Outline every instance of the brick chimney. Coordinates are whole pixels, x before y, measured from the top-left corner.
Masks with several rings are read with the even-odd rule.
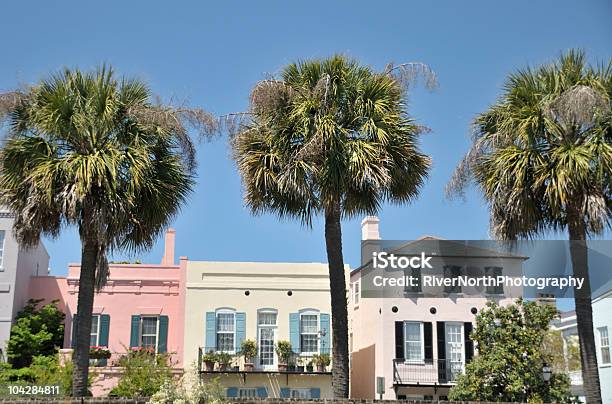
[[[362,241],[369,240],[380,240],[379,228],[379,224],[380,220],[377,216],[367,216],[361,221],[362,237]]]
[[[161,264],[164,265],[174,265],[175,243],[176,231],[170,227],[165,234],[165,238],[164,253]]]

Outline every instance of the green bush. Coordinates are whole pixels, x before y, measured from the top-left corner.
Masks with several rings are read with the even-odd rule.
[[[171,380],[165,383],[151,398],[149,404],[220,404],[225,403],[224,392],[217,379],[206,381],[201,380],[197,371],[194,366],[192,371],[187,373],[179,381]]]
[[[169,383],[173,381],[171,357],[168,353],[159,354],[146,350],[132,350],[117,360],[116,365],[124,368],[122,376],[117,386],[111,390],[110,395],[121,397],[150,397],[157,393],[164,384]]]
[[[54,356],[57,352],[58,347],[62,346],[64,335],[64,324],[65,314],[58,309],[56,300],[39,308],[38,306],[43,300],[41,299],[37,300],[31,299],[23,309],[16,316],[15,323],[12,327],[10,337],[7,344],[7,354],[8,360],[14,369],[24,368],[30,366],[33,356]]]

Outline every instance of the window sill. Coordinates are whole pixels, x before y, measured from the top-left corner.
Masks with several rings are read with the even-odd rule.
[[[601,368],[610,368],[612,367],[612,363],[604,363],[606,364],[602,364],[598,367]]]

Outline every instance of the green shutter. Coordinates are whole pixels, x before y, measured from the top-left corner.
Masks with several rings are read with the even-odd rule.
[[[242,312],[236,312],[235,315],[236,330],[235,331],[236,338],[235,339],[235,348],[236,352],[240,352],[242,341],[244,341],[246,337],[246,313]]]
[[[331,331],[330,324],[330,315],[325,313],[320,313],[320,331],[325,331],[325,335],[321,335],[320,345],[319,347],[320,353],[331,353],[330,338]]]
[[[158,352],[163,353],[167,352],[167,346],[168,332],[169,320],[168,316],[163,316],[163,315],[159,317],[159,328],[158,339],[159,337],[158,346]]]
[[[290,341],[292,348],[294,352],[300,352],[300,343],[299,320],[299,313],[290,313],[290,320],[289,318],[290,326]]]
[[[207,312],[205,319],[205,351],[207,352],[211,350],[216,350],[216,316],[215,312]]]
[[[102,314],[104,315],[100,315],[100,329],[99,342],[99,346],[108,347],[109,343],[109,336],[110,320],[110,316],[107,314]]]
[[[132,315],[131,318],[131,327],[130,344],[130,348],[140,347],[140,316],[138,315]]]
[[[77,316],[76,314],[72,316],[71,333],[71,344],[72,350],[76,348],[77,328]]]

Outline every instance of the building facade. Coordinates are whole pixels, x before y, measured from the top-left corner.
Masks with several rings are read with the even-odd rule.
[[[329,398],[333,396],[331,386],[331,365],[315,365],[318,361],[331,355],[331,316],[328,268],[327,264],[307,263],[198,262],[184,260],[180,262],[185,268],[186,275],[184,354],[184,364],[195,364],[203,378],[218,378],[228,397],[238,397]],[[240,356],[241,344],[247,340],[255,341],[257,348],[257,353],[251,364],[245,364],[245,358]],[[221,354],[231,359],[227,366],[217,364],[206,364],[208,357]],[[288,356],[278,354],[275,348],[281,340],[291,344],[291,352]]]
[[[474,344],[470,338],[476,315],[490,299],[505,304],[513,300],[503,297],[503,291],[492,291],[489,297],[472,297],[461,290],[450,290],[438,297],[429,297],[428,290],[407,288],[397,297],[363,297],[366,279],[363,268],[380,238],[378,217],[366,217],[362,223],[363,255],[361,268],[352,271],[350,276],[351,296],[349,306],[351,365],[351,397],[358,399],[446,399],[449,390],[474,354]],[[487,268],[499,268],[505,274],[522,274],[521,266],[524,257],[501,256],[491,251],[475,250],[469,253],[475,257],[469,262]],[[432,263],[441,258],[457,267],[465,266],[461,258],[443,257],[433,258]],[[394,251],[399,255],[410,256],[411,251],[420,251],[419,245]],[[419,240],[437,240],[431,236]]]
[[[4,208],[0,208],[0,361],[6,360],[6,344],[9,338],[12,324],[16,315],[25,305],[30,297],[29,293],[30,279],[35,276],[48,274],[49,256],[43,244],[39,243],[36,247],[26,249],[18,243],[13,234],[14,215]]]
[[[612,404],[612,370],[611,349],[612,317],[612,289],[611,289],[593,299],[593,321],[597,352],[597,358],[599,370],[599,375],[602,397],[603,404]]]

